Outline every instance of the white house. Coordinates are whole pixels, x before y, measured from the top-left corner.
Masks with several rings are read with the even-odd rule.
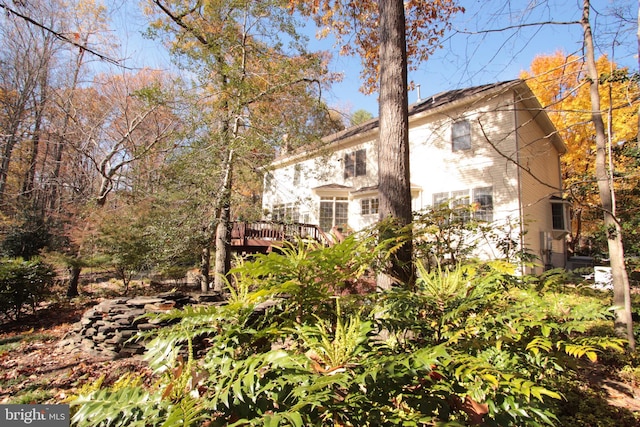
[[[504,82],[444,92],[419,101],[409,107],[410,174],[413,211],[420,211],[448,200],[454,204],[472,204],[476,218],[500,226],[507,223],[514,224],[522,233],[520,245],[540,258],[540,266],[565,266],[566,245],[564,239],[568,222],[566,205],[562,201],[560,159],[566,148],[549,118],[525,82],[520,80]],[[378,171],[377,156],[378,120],[374,119],[325,138],[320,148],[284,154],[272,163],[264,180],[263,207],[267,219],[315,224],[328,231],[337,226],[357,231],[378,220]],[[496,255],[495,249],[487,246],[479,256],[489,258]]]

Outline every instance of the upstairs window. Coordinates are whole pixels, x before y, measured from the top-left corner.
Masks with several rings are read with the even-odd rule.
[[[300,182],[302,167],[300,164],[296,164],[294,167],[293,180],[293,184],[297,186],[298,184],[299,186]]]
[[[462,121],[457,121],[452,124],[452,151],[460,151],[467,150],[471,149],[471,137],[470,122],[467,120],[460,120]]]
[[[362,176],[366,175],[366,149],[362,149],[349,153],[345,153],[344,160],[344,177],[345,179],[353,177]]]

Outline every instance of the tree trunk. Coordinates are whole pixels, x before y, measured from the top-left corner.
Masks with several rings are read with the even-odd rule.
[[[67,289],[66,296],[69,298],[75,297],[79,295],[78,287],[79,283],[79,279],[81,271],[81,267],[77,265],[74,265],[69,268],[69,283]]]
[[[64,118],[62,126],[56,139],[56,143],[54,146],[54,170],[51,179],[52,182],[51,193],[49,197],[49,209],[53,211],[59,206],[58,199],[60,191],[60,179],[64,149],[66,144],[67,133],[72,117],[72,111],[74,104],[74,96],[78,84],[80,72],[82,66],[85,51],[81,49],[76,62],[70,87],[68,92],[69,94],[64,103]],[[87,45],[88,41],[89,33],[88,32],[83,42]]]
[[[231,196],[232,174],[232,168],[234,152],[232,148],[229,152],[228,158],[225,164],[225,174],[220,198],[218,206],[220,206],[219,215],[216,229],[214,279],[214,290],[220,292],[224,290],[227,274],[230,269],[231,252],[230,225]]]
[[[206,293],[209,291],[209,284],[210,262],[210,248],[207,244],[201,251],[200,272],[200,284],[201,292]]]
[[[13,150],[17,141],[16,137],[12,134],[10,134],[3,148],[2,153],[2,160],[0,163],[0,202],[1,204],[4,200],[8,175],[9,166]]]
[[[631,312],[630,287],[624,259],[624,252],[621,227],[615,212],[615,195],[612,181],[610,177],[613,171],[607,169],[607,147],[604,122],[601,113],[599,87],[599,78],[596,66],[592,33],[589,18],[590,0],[583,0],[583,13],[581,22],[584,33],[585,60],[589,79],[592,114],[592,119],[595,128],[596,146],[596,175],[602,207],[604,214],[604,223],[607,236],[610,264],[612,273],[614,293],[614,303],[616,307],[616,330],[627,337],[631,349],[635,349]]]
[[[408,126],[407,63],[404,5],[402,0],[388,0],[378,2],[380,21],[380,64],[379,129],[378,152],[379,209],[381,220],[392,221],[393,225],[381,234],[382,239],[397,236],[398,228],[412,223],[411,205]],[[391,278],[379,278],[378,285],[384,288],[389,286],[391,281],[397,281],[410,285],[413,276],[411,239],[409,238],[396,254],[389,271]]]

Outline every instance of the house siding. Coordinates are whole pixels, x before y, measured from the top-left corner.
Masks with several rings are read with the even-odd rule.
[[[542,246],[544,239],[541,233],[551,233],[552,256],[551,264],[557,267],[564,267],[565,241],[561,238],[554,238],[552,231],[551,207],[550,200],[552,196],[561,196],[561,190],[560,157],[549,139],[535,123],[532,113],[524,107],[517,109],[519,152],[519,160],[522,167],[520,174],[522,193],[521,203],[526,232],[525,245],[527,250],[538,258],[538,273],[547,262]]]
[[[540,126],[550,126],[531,113],[517,94],[518,85],[506,85],[504,91],[494,91],[488,97],[477,93],[473,96],[453,98],[455,102],[431,106],[426,102],[418,105],[409,118],[410,166],[410,179],[412,186],[412,208],[417,211],[430,208],[433,203],[433,194],[467,190],[471,196],[473,189],[491,187],[493,192],[493,228],[509,229],[513,238],[517,238],[523,225],[527,232],[522,243],[533,254],[541,256],[541,232],[551,230],[551,210],[549,199],[561,187],[558,139],[552,143]],[[263,200],[266,218],[270,218],[273,206],[285,204],[296,204],[301,221],[317,224],[321,196],[343,196],[348,198],[349,219],[348,227],[353,230],[359,230],[378,221],[378,214],[361,215],[361,199],[377,197],[377,159],[376,144],[377,124],[373,122],[361,132],[353,131],[329,139],[324,150],[287,156],[274,162],[265,181]],[[366,150],[366,176],[344,177],[344,154],[361,149]],[[452,124],[460,120],[468,120],[470,132],[470,149],[454,151],[452,145]],[[484,259],[502,256],[494,246],[486,243],[477,254]],[[553,240],[554,257],[563,258],[564,245],[562,240]],[[299,170],[299,181],[294,183],[296,163]],[[554,265],[564,265],[563,259],[554,259]],[[536,100],[533,109],[539,113],[539,105]]]

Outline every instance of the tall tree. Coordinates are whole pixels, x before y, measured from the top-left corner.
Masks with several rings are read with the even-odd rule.
[[[449,26],[450,17],[463,9],[452,0],[439,1],[413,0],[405,2],[401,0],[355,2],[338,0],[309,1],[303,0],[290,0],[292,7],[298,7],[302,13],[314,16],[320,27],[332,29],[339,41],[348,36],[355,36],[355,43],[347,42],[342,45],[342,53],[361,55],[363,65],[363,91],[370,93],[379,88],[379,99],[378,178],[381,219],[389,219],[392,228],[406,226],[412,222],[409,165],[407,72],[428,57],[438,45],[438,40]],[[393,280],[408,283],[412,280],[412,251],[410,235],[397,252],[389,273],[379,277],[379,284],[386,288]],[[390,229],[383,238],[392,237],[395,232]]]
[[[94,82],[96,87],[83,92],[83,102],[86,107],[83,111],[78,111],[72,119],[79,138],[79,144],[74,148],[90,161],[100,182],[95,189],[95,200],[98,206],[103,206],[109,193],[118,185],[126,187],[130,185],[128,175],[133,164],[160,153],[165,153],[173,149],[172,137],[179,129],[180,125],[176,116],[171,113],[171,102],[167,95],[165,76],[156,71],[144,69],[134,74],[128,72],[121,75],[99,75]]]
[[[595,139],[591,122],[591,105],[586,66],[582,58],[575,55],[567,55],[560,51],[553,54],[537,56],[532,62],[529,71],[521,73],[521,78],[526,79],[533,92],[542,104],[568,147],[568,152],[561,157],[563,183],[568,199],[572,204],[571,212],[572,228],[569,241],[570,254],[583,255],[593,247],[593,241],[602,223],[602,217],[595,175],[595,165],[592,154],[595,150]],[[628,193],[638,186],[637,167],[633,158],[625,155],[631,147],[637,133],[636,105],[639,93],[628,69],[620,67],[603,55],[596,62],[601,88],[607,90],[611,96],[602,97],[602,111],[611,111],[603,119],[608,131],[612,157],[616,178],[613,184],[616,192]],[[629,199],[626,203],[619,206],[619,217],[630,219],[638,208],[638,204]],[[632,237],[631,233],[624,233],[625,241]]]
[[[596,152],[595,163],[596,175],[604,218],[614,290],[614,303],[617,307],[616,312],[616,326],[628,338],[630,349],[635,349],[632,319],[630,289],[629,280],[625,264],[621,225],[616,215],[615,194],[612,182],[613,172],[608,166],[606,130],[602,116],[600,91],[599,90],[600,77],[597,69],[594,48],[593,37],[590,20],[590,0],[583,0],[583,12],[581,22],[584,34],[585,61],[590,92],[592,122],[595,130]]]
[[[404,4],[403,0],[379,1],[380,62],[379,109],[378,166],[379,205],[380,219],[391,218],[395,226],[406,227],[412,220],[410,182],[408,125],[407,60],[407,50],[406,46]],[[410,238],[399,250],[396,256],[396,260],[392,265],[392,277],[406,284],[412,280],[412,245]],[[387,288],[391,283],[378,283]]]
[[[11,15],[0,17],[2,24],[0,38],[2,45],[0,60],[0,89],[4,93],[0,100],[3,113],[0,171],[0,207],[5,200],[14,149],[26,140],[37,141],[40,135],[36,133],[42,125],[42,112],[46,101],[54,50],[53,43],[54,37],[45,31]],[[49,17],[49,25],[58,25],[60,22],[57,16],[43,4],[38,3],[22,6],[25,12]],[[11,189],[16,195],[20,192],[19,188]],[[31,150],[37,149],[32,145]]]
[[[207,285],[209,252],[215,237],[216,245],[215,290],[222,290],[229,262],[230,242],[230,218],[234,171],[239,163],[252,158],[254,152],[273,152],[274,144],[279,144],[277,136],[292,135],[281,105],[291,99],[305,99],[306,109],[318,103],[312,99],[327,78],[324,56],[308,53],[296,31],[295,18],[289,14],[283,1],[273,0],[258,3],[244,0],[230,3],[210,1],[196,1],[192,2],[153,0],[148,11],[155,16],[154,30],[168,36],[174,54],[195,73],[201,88],[199,106],[207,119],[199,124],[198,130],[209,142],[210,163],[208,169],[215,172],[218,182],[217,188],[208,198],[213,207],[203,221],[204,239],[201,273]],[[282,41],[287,38],[288,46]]]
[[[157,72],[144,69],[136,73],[124,73],[120,75],[100,75],[96,77],[94,87],[79,89],[74,99],[84,108],[75,109],[71,117],[74,139],[68,139],[78,156],[81,165],[86,166],[85,172],[90,179],[84,183],[89,186],[83,192],[90,196],[98,211],[104,207],[108,196],[115,190],[129,192],[137,179],[131,175],[137,164],[151,158],[163,158],[174,149],[174,136],[181,129],[177,117],[172,113],[171,88],[167,88],[168,77]],[[91,236],[90,229],[95,225],[88,221],[75,221],[72,234],[74,249],[69,255],[71,269],[67,296],[78,295],[77,284],[87,250],[86,243]],[[89,215],[91,210],[89,200],[84,200],[87,205],[85,215]],[[72,167],[66,163],[65,169]]]

